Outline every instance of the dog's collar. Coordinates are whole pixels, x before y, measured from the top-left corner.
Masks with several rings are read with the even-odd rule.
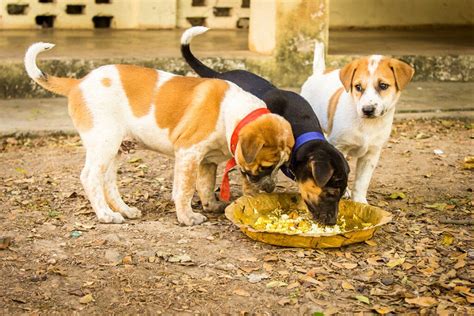
[[[238,142],[238,136],[240,131],[244,126],[253,121],[259,117],[263,115],[271,113],[267,108],[260,108],[251,112],[247,115],[238,123],[233,132],[230,141],[230,153],[234,156],[235,152]],[[230,170],[236,166],[236,161],[234,157],[232,157],[227,163],[225,168],[220,190],[220,196],[222,200],[227,201],[230,199],[230,186],[228,174]]]
[[[311,141],[315,140],[326,141],[326,139],[323,134],[324,133],[318,132],[308,132],[303,134],[302,134],[296,138],[294,147],[293,148],[289,164],[281,167],[282,172],[289,178],[295,181],[296,177],[296,176],[293,170],[294,164],[294,160],[296,156],[298,150],[305,144]]]

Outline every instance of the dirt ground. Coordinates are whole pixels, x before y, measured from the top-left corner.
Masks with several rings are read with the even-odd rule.
[[[0,138],[0,242],[0,276],[0,314],[41,314],[78,312],[82,314],[209,314],[243,314],[320,315],[356,313],[474,314],[474,294],[473,193],[474,184],[472,170],[463,169],[463,158],[474,154],[473,124],[457,121],[418,121],[395,123],[391,139],[384,150],[370,187],[369,202],[392,212],[394,220],[379,230],[371,241],[338,249],[322,250],[279,248],[250,240],[228,221],[223,214],[207,214],[209,221],[199,226],[185,227],[178,225],[171,197],[172,160],[145,149],[122,154],[119,181],[124,200],[142,210],[144,217],[118,225],[99,224],[92,212],[79,180],[84,154],[78,137]],[[445,219],[470,221],[471,225],[443,224]],[[294,191],[296,187],[284,179],[278,189]],[[237,183],[233,182],[234,197],[241,193]],[[194,206],[200,208],[197,197]]]

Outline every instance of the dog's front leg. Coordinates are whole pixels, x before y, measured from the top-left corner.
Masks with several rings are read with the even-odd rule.
[[[199,166],[199,172],[197,182],[197,190],[204,210],[212,212],[223,212],[225,208],[228,204],[227,202],[217,200],[214,191],[215,187],[216,177],[217,164],[209,162],[203,160]]]
[[[204,215],[192,211],[191,203],[196,187],[196,182],[200,160],[198,156],[194,153],[189,151],[183,151],[176,154],[174,177],[173,198],[179,223],[190,226],[200,224],[207,219]]]
[[[377,147],[373,147],[368,149],[368,152],[363,156],[357,159],[356,170],[354,188],[352,193],[352,197],[354,201],[368,204],[366,198],[367,192],[373,172],[378,162],[381,152],[381,148]]]
[[[241,176],[242,180],[242,190],[244,195],[254,196],[255,195],[259,193],[259,191],[247,178],[247,177],[242,174]]]

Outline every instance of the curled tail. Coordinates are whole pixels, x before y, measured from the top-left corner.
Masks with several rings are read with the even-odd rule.
[[[219,73],[210,68],[205,65],[195,57],[192,53],[190,49],[190,43],[192,38],[205,32],[209,30],[207,27],[199,26],[195,26],[197,27],[192,27],[186,30],[183,34],[181,38],[181,52],[183,57],[189,65],[199,76],[209,78],[213,78],[218,77]]]
[[[68,95],[71,90],[79,83],[79,79],[69,78],[61,78],[48,75],[44,73],[37,67],[36,62],[36,58],[38,54],[44,51],[52,49],[55,45],[53,44],[40,42],[34,44],[29,47],[26,53],[24,61],[26,70],[30,78],[47,90],[57,94],[64,95]]]
[[[323,74],[325,71],[325,48],[324,43],[320,42],[315,42],[314,56],[313,63],[313,74]]]

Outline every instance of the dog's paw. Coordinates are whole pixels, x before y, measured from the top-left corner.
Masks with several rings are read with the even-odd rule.
[[[134,219],[139,218],[142,216],[142,213],[138,208],[134,207],[129,207],[129,208],[125,210],[121,210],[120,213],[126,217],[130,219]]]
[[[112,223],[119,224],[124,222],[125,220],[123,216],[119,213],[111,211],[105,211],[100,214],[97,215],[98,217],[99,222],[104,223]]]
[[[202,214],[190,211],[189,212],[183,213],[178,213],[177,215],[179,223],[188,226],[198,225],[202,223],[207,220],[206,216],[202,215]]]
[[[215,201],[203,207],[206,212],[217,213],[223,213],[225,209],[229,204],[229,202],[221,201]]]

